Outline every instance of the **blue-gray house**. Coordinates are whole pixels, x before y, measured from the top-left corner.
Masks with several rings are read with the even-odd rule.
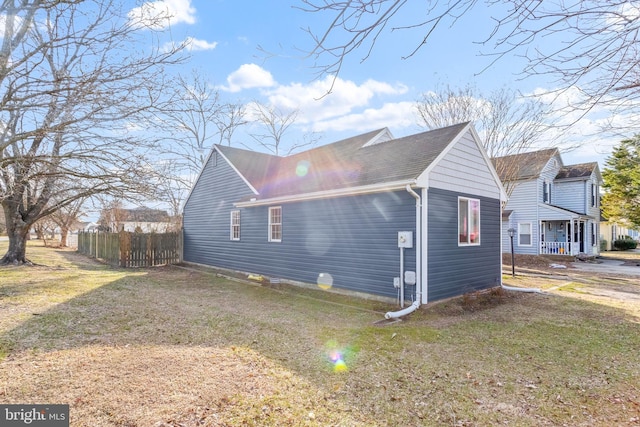
[[[411,302],[410,311],[421,304],[499,285],[501,281],[501,203],[506,197],[498,176],[472,125],[465,123],[396,139],[385,128],[292,155],[282,157],[219,145],[214,147],[186,202],[184,210],[184,261],[300,282],[399,299],[403,304]]]

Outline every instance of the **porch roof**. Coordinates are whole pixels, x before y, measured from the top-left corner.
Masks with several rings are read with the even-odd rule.
[[[539,216],[540,220],[567,220],[576,219],[593,220],[597,218],[589,215],[582,214],[578,212],[555,206],[543,203],[539,203]]]

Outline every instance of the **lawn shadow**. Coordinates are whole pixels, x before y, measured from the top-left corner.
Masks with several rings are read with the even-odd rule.
[[[255,418],[243,418],[248,423],[264,420],[264,408],[275,411],[297,396],[306,400],[298,405],[306,416],[320,404],[330,413],[338,401],[357,409],[343,412],[355,418],[366,417],[383,425],[411,425],[411,416],[398,408],[399,402],[417,409],[427,394],[435,401],[424,407],[425,414],[437,414],[450,425],[436,396],[450,397],[449,385],[456,388],[458,412],[469,399],[474,412],[478,405],[472,401],[479,388],[486,387],[484,398],[490,400],[496,392],[502,400],[535,389],[521,378],[545,374],[543,381],[550,384],[563,366],[571,366],[576,361],[571,352],[586,360],[578,378],[590,378],[592,366],[610,362],[613,353],[628,357],[631,336],[638,335],[638,325],[629,325],[621,311],[596,304],[555,296],[517,294],[495,304],[473,304],[473,310],[465,309],[464,297],[421,309],[405,321],[386,327],[372,326],[381,316],[365,301],[341,296],[342,304],[311,297],[311,293],[226,280],[208,272],[171,267],[115,269],[67,250],[59,253],[72,267],[53,271],[61,281],[74,281],[76,294],[42,311],[27,312],[19,323],[0,335],[0,356],[9,364],[36,366],[33,389],[42,388],[49,375],[65,389],[64,399],[73,399],[75,413],[89,414],[96,407],[111,413],[121,410],[117,402],[126,398],[121,395],[109,396],[109,388],[135,391],[134,396],[146,396],[142,382],[161,383],[162,395],[190,410],[197,404],[220,409],[225,401],[242,413],[258,408]],[[251,391],[251,384],[265,384],[249,402],[234,396],[237,378],[243,378],[242,386]],[[175,400],[183,379],[198,396],[183,400]],[[550,374],[526,371],[519,363],[524,356],[529,366],[543,365]],[[82,403],[93,398],[78,394],[85,390],[102,395],[100,403]],[[112,424],[141,424],[137,414],[132,420],[110,419]],[[503,372],[503,364],[518,366],[515,379]],[[211,403],[199,395],[211,392],[221,399]],[[496,391],[495,382],[512,384],[512,389]],[[98,275],[104,283],[89,283]],[[501,420],[517,420],[503,413]],[[443,378],[451,378],[451,384],[442,384]],[[0,312],[11,307],[0,305]]]

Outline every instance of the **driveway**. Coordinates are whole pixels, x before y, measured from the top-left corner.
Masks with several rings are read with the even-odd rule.
[[[624,265],[625,261],[603,258],[599,258],[598,263],[584,262],[575,262],[571,264],[579,271],[605,274],[618,275],[616,274],[631,276],[636,276],[640,277],[640,266],[630,265]]]

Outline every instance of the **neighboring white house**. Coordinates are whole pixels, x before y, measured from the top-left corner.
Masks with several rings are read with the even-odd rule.
[[[509,228],[514,230],[513,242],[515,253],[539,255],[544,254],[569,255],[585,254],[593,256],[599,254],[599,240],[600,208],[599,189],[603,182],[597,162],[569,165],[564,165],[558,149],[548,149],[539,151],[496,158],[493,161],[507,191],[511,193],[503,213],[502,240],[503,252],[510,252]]]
[[[166,211],[143,207],[132,209],[120,209],[117,217],[117,221],[114,220],[109,226],[110,229],[117,232],[122,231],[148,233],[164,233],[171,229],[172,225],[170,218]]]

